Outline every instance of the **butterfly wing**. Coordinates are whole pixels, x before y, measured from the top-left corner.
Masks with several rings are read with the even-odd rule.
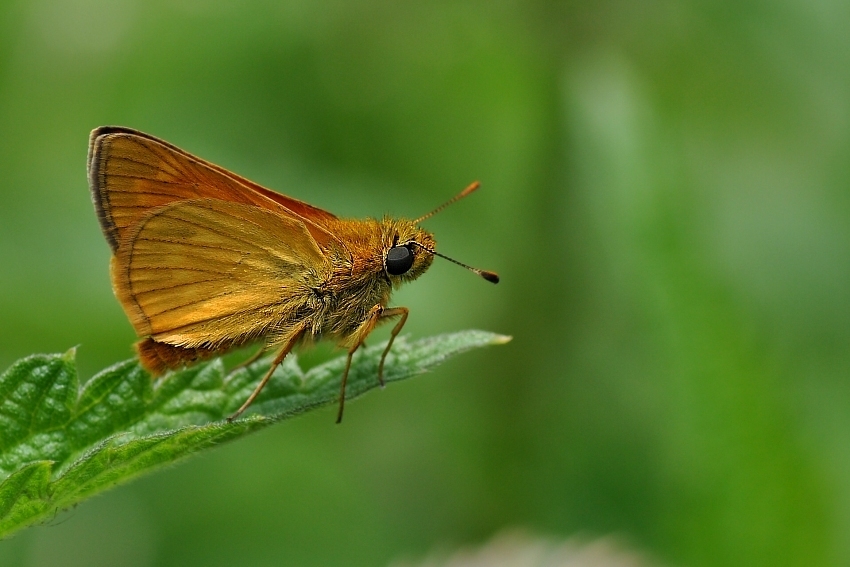
[[[226,348],[260,336],[285,334],[296,317],[304,318],[303,310],[314,286],[329,276],[331,267],[303,222],[296,218],[253,205],[209,199],[175,201],[149,212],[125,231],[112,263],[113,287],[137,333],[163,343],[186,348]]]
[[[274,192],[154,137],[134,130],[118,127],[101,127],[93,131],[90,138],[88,161],[88,176],[93,198],[103,231],[113,251],[117,250],[127,233],[153,208],[188,199],[209,198],[251,205],[287,214],[300,220],[316,242],[325,247],[333,242],[340,243],[326,226],[336,219],[334,215],[296,199]]]

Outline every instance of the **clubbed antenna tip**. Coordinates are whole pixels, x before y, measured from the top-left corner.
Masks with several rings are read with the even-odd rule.
[[[498,275],[495,272],[480,270],[479,275],[486,280],[495,284],[499,283],[500,279]]]

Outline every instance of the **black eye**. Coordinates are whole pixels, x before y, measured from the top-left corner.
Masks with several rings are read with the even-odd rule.
[[[414,256],[410,249],[404,246],[393,246],[388,252],[386,258],[386,268],[388,273],[392,275],[400,275],[405,273],[413,266]]]

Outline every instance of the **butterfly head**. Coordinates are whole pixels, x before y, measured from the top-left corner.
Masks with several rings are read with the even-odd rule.
[[[467,269],[491,283],[499,283],[499,276],[494,272],[478,269],[436,252],[433,235],[418,226],[423,221],[433,216],[448,206],[469,195],[479,188],[480,184],[476,180],[457,195],[430,212],[412,221],[384,219],[385,248],[384,253],[384,270],[395,284],[413,280],[426,271],[432,262],[435,255]],[[387,237],[392,238],[387,242]]]
[[[394,283],[403,283],[416,279],[426,271],[433,261],[436,242],[432,234],[417,226],[413,222],[402,219],[385,219],[384,224],[386,228],[383,255],[385,272]]]

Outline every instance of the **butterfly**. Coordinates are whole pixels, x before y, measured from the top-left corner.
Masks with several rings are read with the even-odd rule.
[[[155,376],[257,341],[263,341],[261,352],[277,351],[270,368],[241,407],[228,420],[236,419],[255,399],[289,352],[299,343],[329,338],[349,351],[341,382],[337,423],[342,419],[347,379],[353,355],[378,324],[397,320],[380,360],[377,377],[383,386],[384,361],[410,310],[389,305],[392,290],[423,275],[436,256],[446,258],[497,284],[497,274],[471,267],[436,252],[434,236],[418,224],[479,188],[477,181],[444,204],[418,219],[391,218],[346,219],[263,187],[155,137],[128,128],[105,126],[91,132],[88,155],[88,180],[101,229],[113,253],[110,268],[113,290],[140,339],[135,345],[142,366]]]

